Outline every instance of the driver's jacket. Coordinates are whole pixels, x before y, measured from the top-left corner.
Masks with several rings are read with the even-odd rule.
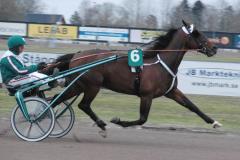
[[[4,55],[1,57],[0,61],[0,65],[2,80],[4,84],[7,84],[10,80],[19,75],[23,75],[37,71],[37,65],[34,65],[26,66],[22,60],[21,60],[19,56],[15,55],[15,54],[8,50],[9,51],[6,51]]]

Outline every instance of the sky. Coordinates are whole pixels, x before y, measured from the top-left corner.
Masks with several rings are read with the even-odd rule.
[[[69,22],[69,20],[74,11],[78,10],[79,7],[82,0],[42,0],[40,1],[44,4],[45,8],[43,12],[47,14],[63,14],[67,22]],[[160,4],[170,0],[145,0],[153,3],[148,3],[148,6],[153,13],[157,11],[155,5],[156,7],[156,3],[159,7],[160,6],[162,5]],[[117,4],[122,5],[123,0],[88,0],[93,3],[92,4],[92,5],[96,4],[100,4],[105,2],[109,2]],[[201,0],[203,3],[211,5],[219,5],[219,2],[222,0]],[[240,4],[239,0],[225,0],[227,3],[232,5],[233,6],[239,6],[236,4]],[[171,0],[172,3],[171,6],[174,6],[180,3],[183,0]],[[197,0],[189,0],[187,1],[191,4],[190,5],[194,3]]]

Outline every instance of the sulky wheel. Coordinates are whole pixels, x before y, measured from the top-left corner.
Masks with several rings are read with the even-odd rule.
[[[49,135],[52,131],[54,127],[55,121],[55,117],[52,108],[48,108],[49,104],[44,100],[40,98],[36,97],[29,97],[24,99],[25,105],[26,103],[26,108],[28,112],[30,119],[30,121],[25,118],[19,106],[17,105],[14,109],[11,116],[11,124],[14,131],[17,136],[22,139],[26,141],[37,142],[35,141],[40,141],[44,139],[49,136]],[[43,113],[44,109],[46,111]]]
[[[71,106],[70,107],[68,102],[65,101],[61,103],[53,108],[55,116],[55,125],[53,130],[49,136],[50,137],[59,138],[64,136],[72,129],[75,119],[74,111],[72,107]]]

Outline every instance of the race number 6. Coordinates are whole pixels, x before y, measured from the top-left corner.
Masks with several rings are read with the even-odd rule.
[[[141,49],[136,49],[132,50],[129,50],[128,53],[128,62],[129,66],[133,67],[142,66],[143,64],[143,53]]]

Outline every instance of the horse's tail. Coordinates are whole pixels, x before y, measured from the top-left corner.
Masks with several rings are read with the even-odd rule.
[[[69,65],[74,55],[74,53],[72,54],[66,54],[61,56],[56,59],[56,61],[49,64],[48,63],[48,67],[43,69],[44,70],[39,71],[42,73],[47,74],[45,75],[50,75],[54,74],[54,70],[57,69],[57,73],[58,72],[64,71],[69,69]]]
[[[58,71],[64,71],[69,69],[69,65],[71,61],[72,57],[73,59],[74,53],[70,53],[72,54],[66,54],[61,56],[57,58],[55,62],[56,66],[54,66],[60,70]]]

